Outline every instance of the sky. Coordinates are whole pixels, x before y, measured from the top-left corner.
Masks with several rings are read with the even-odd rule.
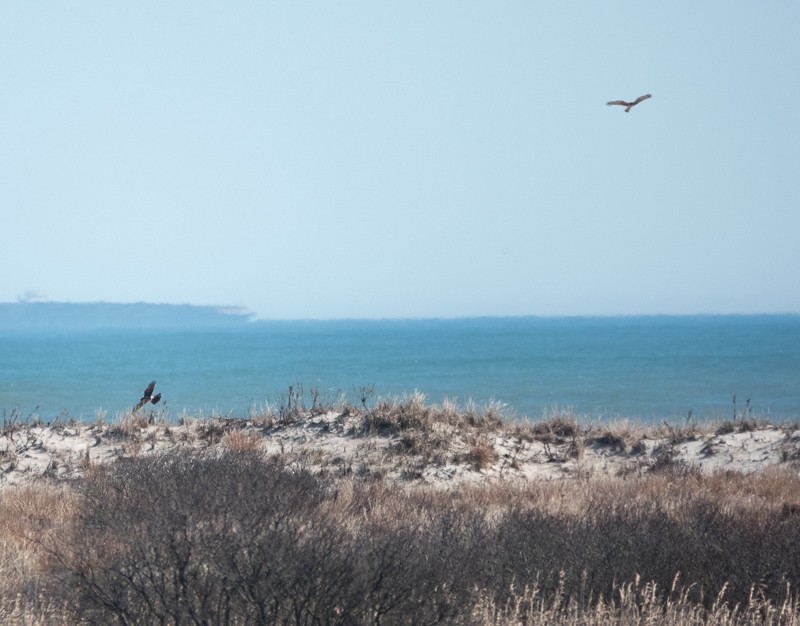
[[[0,3],[0,301],[27,300],[137,302],[239,306],[267,319],[800,312],[800,79],[800,2],[701,2],[359,1],[315,2],[49,1]],[[628,113],[606,101],[653,95]]]

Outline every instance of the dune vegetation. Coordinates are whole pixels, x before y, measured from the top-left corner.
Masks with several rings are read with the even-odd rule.
[[[420,395],[331,407],[295,394],[285,405],[241,420],[184,418],[179,425],[152,413],[123,415],[116,423],[42,425],[6,419],[0,437],[3,481],[0,487],[0,624],[42,624],[800,624],[800,487],[796,428],[746,418],[720,424],[648,427],[628,423],[581,425],[566,413],[527,423],[504,421],[495,407],[429,406]],[[749,445],[770,462],[737,466],[733,451]],[[58,461],[37,471],[23,470],[42,448]],[[85,448],[57,446],[60,441],[91,443]]]

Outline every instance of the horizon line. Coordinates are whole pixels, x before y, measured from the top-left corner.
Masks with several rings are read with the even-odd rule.
[[[244,323],[252,324],[272,322],[399,321],[428,321],[531,318],[548,319],[581,318],[607,319],[614,318],[681,317],[722,317],[793,316],[800,315],[800,311],[782,311],[718,312],[703,311],[691,312],[654,312],[578,313],[500,313],[437,315],[419,315],[339,316],[325,317],[321,316],[297,317],[272,317],[262,316],[245,306],[234,305],[152,302],[142,300],[125,302],[101,300],[82,301],[39,299],[28,301],[19,299],[13,302],[0,302],[0,306],[7,305],[39,305],[44,304],[65,305],[101,305],[132,306],[141,305],[171,307],[187,307],[212,310],[220,314],[233,318],[240,317]]]

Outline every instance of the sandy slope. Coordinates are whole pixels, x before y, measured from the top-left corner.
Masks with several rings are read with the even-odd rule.
[[[180,425],[148,422],[147,417],[122,416],[116,424],[60,424],[52,425],[8,424],[0,433],[0,487],[80,477],[88,467],[135,455],[146,455],[187,446],[198,450],[230,448],[263,450],[267,454],[283,455],[290,463],[331,477],[346,476],[449,485],[470,481],[568,479],[615,475],[628,476],[664,469],[753,472],[772,465],[800,463],[800,430],[795,426],[754,425],[713,429],[650,429],[622,424],[582,428],[576,433],[562,433],[556,426],[502,424],[491,426],[431,421],[421,428],[370,428],[363,415],[329,412],[318,416],[303,415],[286,424],[228,419],[184,419]]]

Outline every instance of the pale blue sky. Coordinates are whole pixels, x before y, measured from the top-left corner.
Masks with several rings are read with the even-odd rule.
[[[501,315],[798,312],[800,302],[800,2],[434,2],[193,2],[3,2],[0,6],[0,302],[32,291],[55,300],[239,305],[268,318],[410,317]],[[645,94],[654,96],[628,113],[604,103]]]

